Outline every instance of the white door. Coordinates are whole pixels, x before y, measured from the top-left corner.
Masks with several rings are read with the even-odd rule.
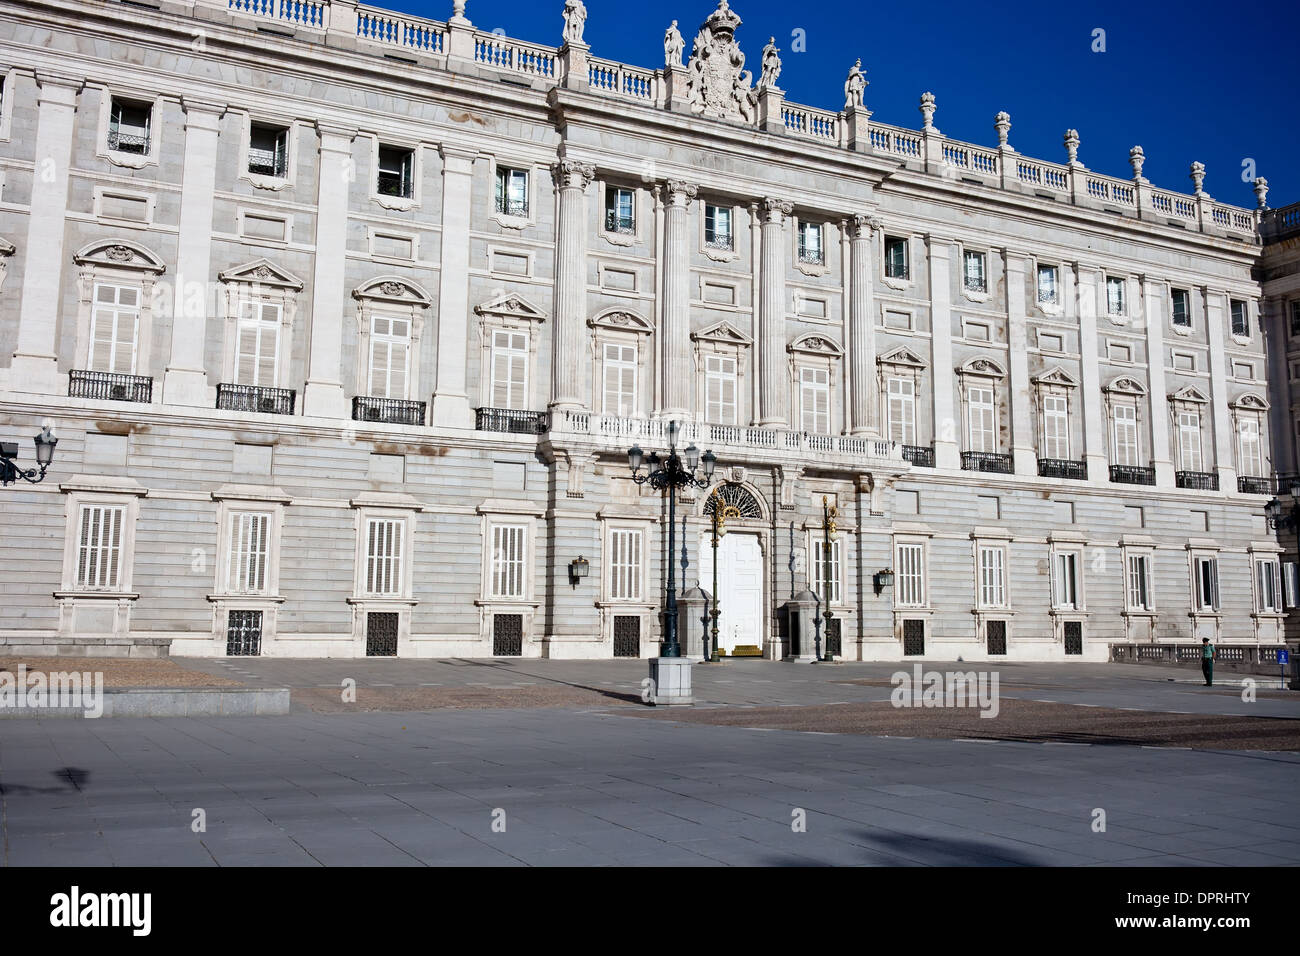
[[[719,542],[718,557],[719,642],[724,653],[730,654],[736,646],[751,645],[762,649],[763,589],[763,566],[758,536],[733,532],[724,536]],[[703,535],[700,549],[701,565],[700,586],[709,592],[713,585],[711,536],[707,532]]]

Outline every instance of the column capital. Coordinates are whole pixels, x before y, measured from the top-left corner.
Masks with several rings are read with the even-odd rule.
[[[38,88],[37,104],[47,102],[67,106],[75,106],[77,94],[82,90],[85,84],[82,79],[41,71],[34,73]]]
[[[785,217],[790,216],[793,210],[793,205],[790,201],[772,197],[767,197],[762,200],[762,220],[764,224],[782,224]]]
[[[192,128],[207,131],[217,131],[219,127],[219,121],[226,111],[225,105],[204,101],[183,98],[181,104],[185,114],[185,129]]]
[[[688,206],[698,196],[698,186],[683,180],[668,180],[664,183],[669,205]]]
[[[852,239],[869,241],[874,231],[882,230],[884,226],[883,221],[877,217],[866,214],[855,214],[852,218],[850,232]]]
[[[341,152],[351,154],[351,144],[358,134],[357,128],[346,127],[318,121],[316,126],[320,139],[320,148],[322,152],[330,151]]]
[[[552,177],[558,189],[565,190],[571,189],[584,190],[590,185],[595,175],[595,164],[587,163],[572,159],[562,159],[552,165],[551,170]]]

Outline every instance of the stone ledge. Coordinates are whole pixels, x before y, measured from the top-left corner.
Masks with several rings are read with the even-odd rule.
[[[118,657],[144,659],[163,659],[169,657],[172,638],[126,637],[107,635],[102,637],[38,636],[0,636],[0,656],[65,657]]]
[[[103,690],[103,717],[163,717],[278,716],[290,714],[290,692],[288,688],[268,689],[180,689],[119,688]],[[82,707],[17,707],[0,709],[0,719],[45,718],[87,718]]]

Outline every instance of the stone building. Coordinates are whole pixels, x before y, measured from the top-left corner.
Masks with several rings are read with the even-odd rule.
[[[848,71],[838,111],[786,104],[774,44],[746,70],[736,15],[723,0],[688,47],[673,21],[658,70],[600,60],[583,40],[585,8],[569,2],[559,49],[476,29],[460,0],[445,24],[337,0],[0,1],[0,406],[6,441],[22,440],[48,421],[60,441],[46,481],[11,485],[0,496],[7,546],[0,638],[11,650],[78,646],[118,654],[166,643],[182,655],[643,657],[657,653],[668,534],[663,499],[629,479],[628,446],[664,451],[668,421],[681,421],[681,441],[717,454],[716,486],[678,499],[680,586],[713,588],[712,508],[722,501],[728,517],[718,553],[721,646],[803,657],[781,610],[794,595],[830,601],[829,648],[844,659],[1106,659],[1110,652],[1165,653],[1209,635],[1238,655],[1267,657],[1299,629],[1294,534],[1275,534],[1263,515],[1279,476],[1300,471],[1300,210],[1268,211],[1262,179],[1255,210],[1215,202],[1193,164],[1194,193],[1168,192],[1144,179],[1139,147],[1128,180],[1090,172],[1077,133],[1066,131],[1064,163],[1031,159],[1013,149],[1009,116],[995,116],[996,147],[954,142],[938,130],[934,96],[921,96],[919,131],[874,121],[860,63]],[[828,544],[822,519],[833,506],[839,535]]]

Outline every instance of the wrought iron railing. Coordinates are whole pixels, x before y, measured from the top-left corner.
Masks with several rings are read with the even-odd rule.
[[[377,177],[377,191],[379,195],[401,198],[411,198],[411,182],[408,176],[402,173],[378,172]]]
[[[1040,476],[1078,480],[1087,480],[1088,476],[1087,462],[1082,461],[1045,458],[1038,458],[1038,472]]]
[[[153,378],[146,376],[85,370],[70,370],[69,375],[69,397],[145,403],[151,402]]]
[[[357,421],[409,425],[425,425],[426,402],[402,400],[364,396],[353,396],[352,419]]]
[[[903,458],[914,466],[931,468],[935,467],[935,454],[933,446],[906,445],[902,446]]]
[[[216,409],[269,414],[294,415],[296,391],[292,389],[245,385],[229,383],[218,383]]]
[[[498,197],[495,202],[495,211],[500,214],[518,217],[528,217],[528,204],[527,200],[509,199],[502,197]]]
[[[283,178],[286,172],[285,157],[282,151],[275,149],[259,149],[250,147],[248,159],[248,172],[271,177]]]
[[[706,233],[705,246],[714,249],[728,251],[734,251],[734,240],[731,234],[715,234],[711,236]]]
[[[608,211],[606,217],[606,223],[605,228],[607,232],[614,232],[618,233],[631,234],[635,232],[635,226],[634,217],[630,215],[622,215],[612,211]],[[523,214],[526,215],[526,206]]]
[[[808,264],[821,265],[825,264],[825,258],[824,253],[821,249],[807,248],[801,246],[798,251],[798,257],[800,262]]]
[[[1238,493],[1248,494],[1271,495],[1275,493],[1276,486],[1272,477],[1260,476],[1238,476]]]
[[[549,418],[547,412],[486,407],[476,409],[476,430],[523,434],[543,434],[548,430]]]
[[[1155,471],[1154,466],[1143,466],[1109,465],[1109,478],[1111,482],[1142,485],[1155,485]]]
[[[1014,460],[1011,454],[990,453],[982,452],[961,452],[961,466],[963,470],[1009,474],[1014,473]]]
[[[148,154],[150,146],[150,136],[146,135],[124,133],[117,130],[110,129],[108,133],[108,148],[113,151],[125,153],[140,154]]]
[[[1177,471],[1175,474],[1176,486],[1180,488],[1199,490],[1210,490],[1215,491],[1219,490],[1219,479],[1216,473],[1193,471]]]

